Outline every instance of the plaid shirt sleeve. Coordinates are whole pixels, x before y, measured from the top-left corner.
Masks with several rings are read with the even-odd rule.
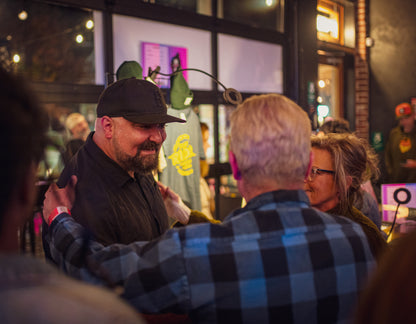
[[[106,247],[96,242],[88,240],[83,227],[77,223],[68,214],[60,214],[51,225],[50,232],[48,239],[54,261],[67,273],[71,276],[93,284],[112,286],[122,286],[124,290],[122,297],[126,299],[140,311],[152,313],[167,312],[187,312],[189,308],[189,291],[179,234],[177,231],[169,231],[159,239],[149,242],[138,242],[127,245],[116,244]]]

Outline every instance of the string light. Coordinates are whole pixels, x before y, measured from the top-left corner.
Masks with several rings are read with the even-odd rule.
[[[92,20],[88,20],[86,23],[85,27],[88,29],[92,29],[94,26],[94,22]]]
[[[24,10],[23,10],[18,14],[18,18],[23,21],[27,19],[28,17],[28,15],[26,11]]]
[[[81,34],[78,34],[76,37],[76,42],[80,44],[81,43],[83,42],[84,38]]]

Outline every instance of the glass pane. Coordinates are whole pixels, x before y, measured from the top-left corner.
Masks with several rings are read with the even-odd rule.
[[[340,23],[344,21],[344,7],[330,0],[319,0],[317,6],[317,11],[318,11],[316,23],[317,29],[317,36],[319,40],[330,42],[338,43],[344,46],[344,26]]]
[[[222,220],[234,209],[241,207],[241,196],[238,191],[236,182],[232,175],[230,174],[221,176],[218,183],[219,197],[219,206],[217,206],[218,218]],[[229,114],[236,108],[233,106],[219,106],[219,128],[220,150],[220,163],[228,162],[229,136]],[[214,110],[212,105],[198,105],[195,109],[200,119],[200,121],[207,124],[209,128],[209,134],[208,141],[209,145],[207,151],[207,160],[209,164],[213,164],[214,162]],[[217,183],[215,178],[206,178],[212,197],[215,197]]]
[[[32,1],[14,0],[2,0],[0,4],[0,56],[1,64],[16,72],[24,75],[28,80],[35,81],[78,83],[95,83],[93,12],[88,11],[40,3]]]
[[[321,126],[325,119],[329,117],[335,118],[339,118],[343,117],[340,108],[340,69],[336,66],[324,64],[318,64],[318,79],[319,77],[318,86],[318,108],[317,106],[318,121]]]
[[[218,7],[218,17],[252,26],[253,27],[275,30],[284,33],[284,0],[255,0],[257,1],[249,0],[220,0]]]
[[[344,13],[344,45],[352,48],[355,47],[355,7],[353,3],[345,2]]]
[[[190,11],[200,14],[207,15],[211,16],[211,0],[142,0],[142,2],[161,5],[171,7],[178,9]]]
[[[219,156],[219,163],[229,162],[228,154],[229,148],[230,126],[230,116],[232,112],[237,107],[229,105],[225,106],[226,105],[220,105],[219,108]]]
[[[219,80],[227,87],[235,88],[241,92],[268,93],[266,92],[283,93],[283,55],[282,46],[274,44],[246,39],[239,37],[222,34],[219,34],[219,52],[218,56],[219,60]],[[224,91],[220,87],[219,91]]]

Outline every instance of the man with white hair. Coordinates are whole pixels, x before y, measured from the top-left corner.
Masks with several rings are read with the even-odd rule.
[[[84,141],[86,140],[90,132],[89,126],[88,123],[83,115],[75,112],[68,115],[65,121],[65,125],[70,132],[73,139],[80,139]]]
[[[65,121],[65,125],[68,130],[71,134],[71,138],[66,145],[65,151],[63,155],[64,164],[66,165],[75,154],[84,144],[90,132],[90,129],[88,123],[83,115],[79,113],[75,112],[68,115]]]
[[[73,194],[71,186],[61,190],[52,184],[46,195],[44,217],[49,222],[53,259],[71,275],[86,281],[105,284],[100,274],[105,273],[107,279],[124,287],[124,297],[141,312],[159,313],[164,312],[188,313],[193,322],[202,323],[324,323],[346,322],[350,320],[357,296],[375,263],[365,236],[359,225],[345,218],[332,216],[310,207],[309,201],[303,189],[305,177],[309,174],[311,163],[310,137],[311,129],[307,114],[295,103],[282,95],[270,94],[250,97],[231,114],[230,162],[239,190],[247,202],[246,206],[231,213],[222,224],[205,223],[171,230],[150,243],[138,242],[128,245],[113,245],[105,247],[97,243],[83,240],[83,227],[76,223],[63,207],[70,208]]]

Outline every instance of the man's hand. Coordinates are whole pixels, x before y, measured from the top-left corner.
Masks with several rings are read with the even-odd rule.
[[[188,224],[189,218],[191,211],[183,202],[179,195],[177,194],[168,187],[163,185],[161,182],[157,182],[164,201],[165,206],[168,216],[175,220],[176,220],[183,224]]]
[[[45,198],[43,204],[43,217],[46,222],[48,222],[48,218],[52,211],[57,207],[63,206],[71,209],[75,200],[75,188],[77,181],[77,176],[73,175],[65,187],[60,189],[55,183],[52,183],[45,194]]]

